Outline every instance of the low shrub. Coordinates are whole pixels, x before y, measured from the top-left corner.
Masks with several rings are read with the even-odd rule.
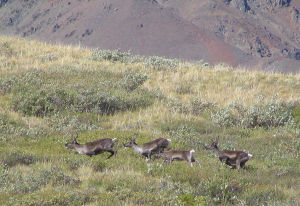
[[[16,152],[10,153],[5,152],[1,152],[0,154],[1,160],[0,159],[1,164],[5,166],[6,167],[12,167],[18,164],[22,164],[27,165],[33,164],[34,162],[38,161],[38,158],[35,156],[29,154],[25,154]]]
[[[21,120],[16,120],[10,117],[8,114],[0,112],[0,134],[4,134],[0,136],[0,139],[5,140],[9,139],[11,135],[12,136],[14,137],[19,136],[29,136],[33,137],[40,136],[44,136],[47,134],[47,130],[46,132],[45,129],[37,127],[30,127]]]
[[[262,189],[259,189],[251,191],[251,193],[247,195],[246,200],[246,205],[282,205],[280,202],[286,198],[284,194],[281,192],[275,189],[268,189],[260,190]]]
[[[7,42],[3,42],[1,43],[0,44],[0,55],[2,55],[9,58],[10,57],[14,56],[15,54],[16,56],[16,51],[12,48],[11,43]]]
[[[295,107],[294,108],[292,112],[292,115],[294,119],[296,124],[300,125],[300,104]]]
[[[129,91],[132,91],[136,89],[142,85],[149,77],[147,75],[143,74],[138,74],[131,72],[126,72],[123,77],[119,82],[120,85],[124,88]]]
[[[120,89],[118,90],[110,90],[106,91],[101,89],[92,89],[90,90],[83,90],[79,92],[77,100],[75,107],[75,111],[86,112],[90,112],[100,114],[113,114],[118,111],[133,110],[137,109],[137,108],[149,106],[153,103],[154,97],[152,94],[147,91],[143,90],[135,90],[128,94],[126,90],[125,91]]]
[[[75,100],[75,96],[71,93],[63,89],[56,88],[50,87],[46,87],[36,90],[32,89],[25,92],[19,92],[14,95],[12,99],[12,106],[15,111],[20,111],[24,114],[33,116],[37,116],[41,117],[45,116],[62,111],[68,108],[69,106],[74,104]]]
[[[90,130],[101,129],[101,128],[97,122],[89,119],[86,120],[82,118],[77,114],[73,114],[57,113],[49,117],[46,118],[48,124],[51,128],[52,129],[56,131],[62,132],[75,131],[73,130],[80,131],[85,131]]]
[[[7,78],[0,78],[0,94],[4,95],[11,92],[12,87],[16,84],[17,80],[15,77],[9,77]]]
[[[126,72],[123,76],[115,77],[117,76],[108,75],[104,72],[107,77],[104,81],[100,82],[96,79],[89,82],[84,82],[86,85],[75,86],[66,84],[63,77],[69,75],[68,78],[77,78],[77,72],[75,73],[71,71],[60,74],[61,77],[57,79],[57,71],[52,71],[44,72],[34,71],[22,76],[15,76],[16,80],[9,84],[11,88],[8,90],[13,94],[11,99],[12,107],[15,111],[19,111],[26,115],[42,117],[64,112],[64,111],[83,112],[87,112],[99,114],[112,114],[119,111],[132,110],[136,109],[140,107],[145,107],[151,105],[155,99],[155,95],[145,89],[139,88],[148,78],[147,75],[130,72]],[[94,71],[94,73],[88,74],[92,76],[101,76],[102,71]],[[11,82],[8,80],[2,80],[2,82]],[[56,78],[52,82],[50,77]],[[115,78],[118,78],[117,82]],[[2,91],[7,93],[8,91]]]
[[[43,192],[38,191],[28,194],[21,196],[15,196],[11,197],[8,201],[8,205],[12,205],[16,206],[21,205],[39,206],[41,205],[46,206],[59,205],[63,205],[78,206],[85,205],[92,201],[94,199],[95,191],[91,190],[86,190],[82,191],[73,189],[64,188],[58,187],[60,188],[54,188],[51,190],[47,189],[46,191],[41,191]]]
[[[146,59],[144,62],[144,67],[156,70],[168,71],[169,70],[173,71],[179,64],[179,60],[177,59],[168,59],[161,57],[156,56],[152,56],[147,58]]]
[[[204,112],[210,111],[214,109],[215,109],[216,105],[216,103],[206,101],[200,98],[195,98],[191,100],[190,105],[192,114],[197,115],[199,115],[203,113]]]
[[[129,52],[121,52],[119,49],[115,50],[105,50],[95,49],[92,53],[92,58],[93,60],[102,61],[104,60],[114,62],[120,62],[125,63],[130,61],[131,53]]]
[[[186,114],[190,113],[190,109],[189,105],[181,103],[178,99],[174,98],[170,98],[166,100],[167,104],[166,106],[170,109],[168,110],[173,113],[174,112]]]
[[[185,194],[178,197],[178,199],[184,204],[182,205],[191,206],[206,206],[207,204],[207,203],[204,197],[200,196],[198,196],[198,197],[191,194]]]
[[[51,166],[50,168],[46,168],[42,169],[38,172],[31,171],[25,174],[23,174],[10,170],[6,173],[5,174],[6,179],[5,184],[2,184],[1,190],[7,192],[17,194],[24,194],[33,192],[48,184],[50,184],[54,186],[59,185],[76,185],[80,183],[80,181],[79,180],[72,177],[64,174],[62,169],[55,166]]]
[[[292,114],[294,107],[300,103],[294,102],[287,102],[280,100],[273,99],[265,104],[256,104],[248,108],[247,108],[242,105],[237,103],[233,103],[229,105],[225,108],[222,108],[216,111],[211,113],[211,117],[214,123],[222,127],[240,126],[245,128],[264,127],[266,128],[283,126],[288,125],[293,125],[293,116]]]

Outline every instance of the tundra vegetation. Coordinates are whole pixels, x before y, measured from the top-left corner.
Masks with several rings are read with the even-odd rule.
[[[142,57],[118,51],[108,51],[92,50],[73,46],[51,45],[39,42],[1,36],[0,42],[0,205],[197,205],[300,205],[300,76],[252,71],[235,70],[225,65],[211,66],[203,62],[186,62],[158,57]],[[138,136],[136,143],[140,145],[160,137],[172,140],[168,146],[174,150],[195,150],[194,157],[199,161],[201,166],[191,167],[184,161],[175,161],[169,165],[163,164],[163,160],[145,161],[144,157],[122,146],[137,132]],[[104,138],[117,138],[114,147],[118,152],[116,157],[108,159],[109,153],[105,153],[91,157],[77,154],[63,147],[77,131],[79,135],[79,142],[84,143]],[[204,149],[203,145],[209,144],[216,136],[220,136],[219,142],[222,150],[240,150],[250,152],[253,156],[242,170],[230,169],[216,158],[213,153]]]

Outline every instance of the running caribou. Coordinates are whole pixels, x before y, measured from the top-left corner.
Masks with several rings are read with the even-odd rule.
[[[100,154],[104,152],[109,152],[110,154],[110,156],[106,159],[108,159],[114,155],[116,154],[116,150],[113,149],[114,143],[115,143],[117,139],[115,137],[114,139],[108,138],[100,139],[92,142],[88,142],[84,144],[80,144],[77,142],[78,134],[79,133],[76,133],[76,137],[72,140],[74,141],[65,144],[65,147],[69,149],[75,149],[78,154],[84,154],[90,156],[90,157],[94,155]]]

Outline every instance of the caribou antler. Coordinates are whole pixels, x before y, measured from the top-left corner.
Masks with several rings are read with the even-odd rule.
[[[76,142],[78,137],[78,132],[76,130],[76,137],[74,137],[73,141]]]

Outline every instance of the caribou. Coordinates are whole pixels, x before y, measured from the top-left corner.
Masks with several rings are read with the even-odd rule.
[[[211,145],[207,146],[204,146],[206,150],[211,150],[215,153],[216,157],[218,157],[221,162],[226,162],[224,163],[232,168],[235,168],[239,170],[240,168],[244,168],[245,167],[245,163],[252,157],[252,155],[243,151],[224,150],[220,150],[218,146],[218,142],[219,136],[217,136],[215,141],[213,141]]]
[[[193,150],[184,151],[180,150],[173,150],[165,151],[159,154],[155,155],[156,158],[162,158],[166,160],[169,165],[172,161],[176,160],[183,161],[183,160],[188,162],[190,166],[190,167],[194,167],[193,166],[192,162],[196,162],[199,166],[200,165],[199,161],[195,159],[193,153],[195,153],[195,150],[191,149]]]
[[[75,133],[77,134],[73,141],[65,144],[65,147],[69,149],[75,149],[78,154],[82,154],[90,156],[90,157],[95,155],[100,154],[104,152],[108,152],[111,154],[110,155],[107,159],[111,158],[112,156],[116,154],[116,150],[113,149],[114,143],[115,143],[117,139],[115,137],[114,139],[108,138],[100,139],[92,142],[88,142],[84,144],[80,144],[77,142],[78,134],[79,133]]]
[[[136,141],[137,135],[135,135],[134,139],[130,138],[130,141],[124,144],[124,147],[129,147],[133,149],[137,154],[140,154],[144,156],[148,159],[151,159],[151,155],[152,155],[155,153],[160,153],[164,151],[164,149],[168,147],[169,143],[171,141],[170,139],[158,138],[150,142],[146,143],[142,145],[137,145]]]

